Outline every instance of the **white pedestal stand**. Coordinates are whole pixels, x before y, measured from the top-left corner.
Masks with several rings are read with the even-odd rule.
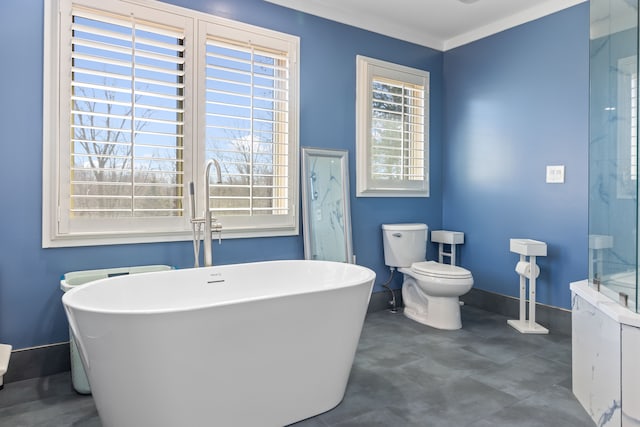
[[[529,239],[510,239],[510,251],[516,253],[520,254],[520,260],[516,267],[516,271],[520,277],[520,295],[519,316],[519,320],[508,320],[507,323],[521,333],[536,334],[548,334],[549,331],[541,325],[536,323],[535,313],[536,309],[536,279],[539,274],[539,269],[536,263],[536,256],[546,256],[547,252],[546,243]],[[526,319],[526,283],[527,277],[529,280],[529,320]],[[525,261],[527,256],[529,256],[529,262]]]
[[[456,265],[456,245],[464,243],[464,233],[460,232],[444,230],[433,230],[431,233],[431,239],[433,243],[439,243],[439,263],[444,263],[444,258],[445,256],[449,257],[450,265]],[[449,245],[450,252],[446,252],[444,245]]]

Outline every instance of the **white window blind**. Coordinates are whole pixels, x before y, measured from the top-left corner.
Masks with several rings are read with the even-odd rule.
[[[356,144],[357,150],[356,164],[357,168],[356,183],[358,197],[425,197],[429,196],[428,163],[428,140],[429,72],[362,56],[357,56]]]
[[[292,209],[289,191],[291,181],[289,103],[290,92],[289,78],[290,60],[288,52],[259,46],[248,42],[242,42],[209,36],[206,42],[206,157],[218,160],[222,167],[222,184],[215,187],[210,195],[210,205],[218,217],[231,216],[290,215]]]
[[[374,76],[371,83],[371,168],[370,172],[372,180],[416,180],[421,181],[425,179],[424,154],[424,97],[425,89],[422,85],[410,84],[395,80]]]
[[[72,63],[70,87],[61,89],[70,91],[69,199],[66,208],[70,222],[75,218],[86,219],[169,217],[183,216],[184,158],[184,105],[185,101],[184,70],[184,32],[179,29],[148,22],[138,18],[76,7],[72,12],[71,59]]]

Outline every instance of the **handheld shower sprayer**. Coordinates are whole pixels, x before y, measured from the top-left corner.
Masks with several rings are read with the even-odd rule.
[[[204,218],[196,218],[195,188],[194,182],[189,182],[189,190],[190,212],[191,219],[190,219],[193,235],[194,263],[194,267],[199,267],[200,236],[202,230],[202,226],[204,222]]]
[[[189,190],[190,210],[191,220],[195,219],[196,212],[195,209],[195,188],[194,183],[192,180],[189,184]]]

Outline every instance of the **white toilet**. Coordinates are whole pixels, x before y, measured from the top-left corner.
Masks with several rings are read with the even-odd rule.
[[[404,314],[409,318],[423,324],[440,329],[453,330],[462,328],[459,298],[473,287],[473,277],[469,271],[455,265],[455,245],[463,243],[464,233],[440,230],[432,232],[432,241],[439,243],[439,262],[426,261],[427,224],[382,224],[385,262],[387,266],[395,268],[404,275],[402,290],[404,306]],[[443,264],[443,256],[450,256],[451,264]],[[444,245],[450,245],[450,252],[444,252]]]

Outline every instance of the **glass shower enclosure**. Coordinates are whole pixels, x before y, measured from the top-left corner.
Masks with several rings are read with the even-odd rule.
[[[605,295],[633,311],[638,312],[638,151],[638,0],[590,0],[590,103],[589,158],[589,284]]]

